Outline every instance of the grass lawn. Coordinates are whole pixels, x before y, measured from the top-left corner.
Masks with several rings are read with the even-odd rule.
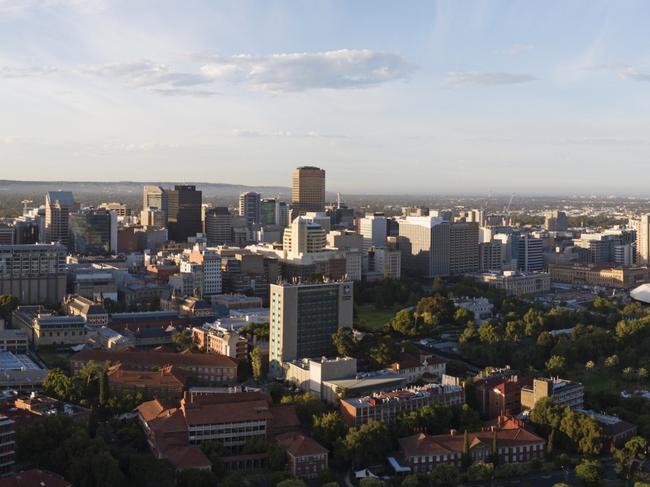
[[[48,369],[57,368],[61,368],[65,369],[68,367],[69,357],[74,353],[70,352],[63,352],[57,351],[57,347],[53,346],[40,346],[36,353],[46,365]]]
[[[355,325],[360,328],[365,328],[371,330],[376,330],[380,329],[392,319],[396,312],[404,308],[404,305],[396,305],[390,308],[379,310],[375,308],[374,304],[363,304],[358,307],[358,316]]]

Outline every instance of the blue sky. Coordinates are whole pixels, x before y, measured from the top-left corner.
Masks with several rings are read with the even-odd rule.
[[[439,193],[475,192],[648,194],[650,135],[650,29],[650,3],[641,1],[408,1],[229,1],[0,0],[0,179],[204,181],[288,186],[292,167],[303,164],[319,165],[328,171],[328,190],[352,193]]]

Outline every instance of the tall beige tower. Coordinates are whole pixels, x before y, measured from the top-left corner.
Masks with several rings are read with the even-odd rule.
[[[636,231],[636,263],[639,265],[650,265],[650,214],[645,214],[640,216],[634,223]]]
[[[325,170],[311,166],[305,166],[294,169],[292,177],[292,219],[309,212],[323,212],[325,203]]]

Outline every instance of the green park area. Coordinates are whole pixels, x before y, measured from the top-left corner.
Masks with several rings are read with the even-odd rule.
[[[355,322],[355,326],[362,329],[375,330],[379,330],[385,326],[394,316],[399,310],[405,307],[402,305],[396,305],[383,309],[377,309],[375,305],[370,303],[358,305],[357,312],[357,317]]]

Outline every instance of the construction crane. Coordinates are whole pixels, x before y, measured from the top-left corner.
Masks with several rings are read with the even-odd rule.
[[[505,218],[506,220],[506,224],[509,224],[510,215],[510,211],[511,205],[516,194],[517,193],[513,192],[510,197],[508,203],[504,209]]]

